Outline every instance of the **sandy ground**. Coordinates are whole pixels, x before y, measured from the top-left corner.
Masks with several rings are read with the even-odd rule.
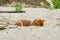
[[[51,10],[40,8],[42,9],[36,8],[38,9],[33,8],[32,10],[32,8],[26,9],[28,8],[22,10],[26,10],[26,13],[14,13],[16,14],[12,13],[3,13],[5,14],[0,13],[0,18],[2,16],[3,16],[9,20],[14,21],[18,20],[19,19],[27,19],[32,21],[33,20],[37,18],[43,18],[45,21],[45,25],[42,27],[32,26],[26,27],[22,27],[14,28],[10,29],[8,28],[4,30],[0,30],[0,40],[60,40],[60,14],[59,10]],[[15,25],[10,25],[7,27],[15,27]],[[2,18],[3,18],[4,17],[2,17]]]

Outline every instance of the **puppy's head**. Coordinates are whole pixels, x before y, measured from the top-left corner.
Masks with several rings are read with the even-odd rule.
[[[37,19],[33,20],[33,21],[32,25],[35,26],[43,26],[44,24],[44,20],[42,19]]]

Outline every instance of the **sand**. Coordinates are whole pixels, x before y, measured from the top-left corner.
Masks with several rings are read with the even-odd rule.
[[[26,13],[14,13],[16,14],[12,13],[3,13],[5,14],[0,13],[0,17],[3,16],[6,18],[7,18],[6,21],[7,19],[11,21],[9,22],[13,22],[14,21],[15,23],[16,20],[23,19],[27,19],[32,21],[33,20],[37,18],[41,18],[45,20],[45,23],[43,27],[41,27],[33,26],[25,27],[21,26],[23,27],[18,26],[16,27],[18,28],[14,28],[17,26],[14,25],[10,25],[6,27],[8,28],[4,30],[0,30],[0,40],[60,40],[60,14],[59,10],[52,10],[41,8],[28,8],[30,9],[26,8],[22,10],[26,10]],[[15,27],[10,29],[9,28],[9,27]],[[1,18],[5,19],[3,17]]]

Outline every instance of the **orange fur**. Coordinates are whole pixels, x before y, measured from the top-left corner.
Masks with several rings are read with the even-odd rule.
[[[20,20],[15,23],[15,24],[19,26],[30,26],[31,21],[29,20]]]
[[[44,20],[42,19],[35,19],[32,24],[34,26],[43,26],[44,24]]]

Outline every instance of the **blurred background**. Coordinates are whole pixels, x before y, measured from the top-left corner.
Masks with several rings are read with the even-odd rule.
[[[25,7],[30,8],[28,7],[32,8],[30,7],[35,8],[41,8],[39,7],[43,8],[42,7],[46,8],[50,8],[50,4],[45,0],[0,0],[0,6],[13,6],[15,4],[23,4],[24,6]]]
[[[15,5],[21,5],[21,4],[25,6],[23,7],[32,8],[51,8],[60,9],[60,0],[0,0],[0,6],[6,6],[11,7]]]

